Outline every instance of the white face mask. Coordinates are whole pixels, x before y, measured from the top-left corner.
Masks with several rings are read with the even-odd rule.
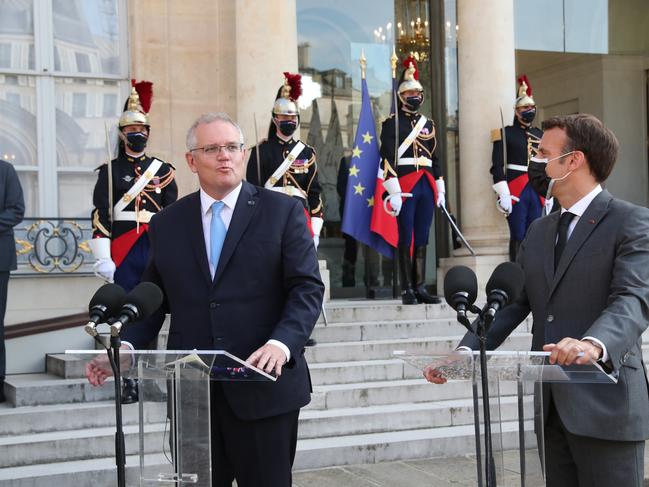
[[[551,178],[549,183],[548,188],[546,195],[546,199],[552,198],[552,190],[555,183],[565,180],[573,171],[568,171],[565,175],[559,178]],[[574,150],[567,153],[558,156],[551,159],[545,158],[534,157],[530,158],[530,161],[533,162],[547,165],[550,162],[564,157],[574,153]]]

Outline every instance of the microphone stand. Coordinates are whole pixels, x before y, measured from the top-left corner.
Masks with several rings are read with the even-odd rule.
[[[121,382],[120,359],[119,351],[121,346],[121,340],[119,335],[113,336],[111,333],[110,340],[110,344],[106,344],[108,336],[104,335],[98,335],[94,337],[96,341],[102,345],[106,350],[109,362],[114,376],[116,428],[115,439],[115,450],[117,473],[117,483],[118,487],[126,487],[126,476],[125,472],[126,462],[126,458],[125,441],[123,427],[121,392]]]
[[[477,332],[480,344],[480,359],[481,381],[483,401],[484,430],[485,440],[485,477],[487,487],[496,487],[497,483],[493,453],[493,448],[491,426],[490,410],[489,389],[487,371],[487,358],[486,354],[487,330],[493,319],[491,316],[486,314],[486,307],[478,314],[477,323]]]
[[[482,309],[475,306],[471,305],[469,310],[478,315],[471,324],[466,316],[466,312],[458,313],[457,320],[479,338],[480,347],[479,349],[482,393],[483,403],[484,430],[485,444],[485,478],[487,487],[497,487],[497,483],[493,453],[493,447],[491,429],[488,377],[487,372],[487,358],[486,353],[487,331],[493,319],[493,316],[487,314],[487,305]],[[476,444],[478,468],[478,485],[482,487],[482,472],[480,454],[480,442],[478,434],[476,436]],[[474,396],[477,395],[477,388],[474,384]],[[474,400],[474,408],[478,405]],[[479,432],[477,425],[476,426],[476,432]]]

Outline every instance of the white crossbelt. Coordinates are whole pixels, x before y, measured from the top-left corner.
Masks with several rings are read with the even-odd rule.
[[[413,143],[419,135],[421,131],[424,127],[428,119],[423,115],[421,115],[418,121],[415,125],[410,133],[402,143],[399,147],[397,153],[399,160],[406,151]]]
[[[266,188],[272,191],[283,193],[292,196],[299,197],[304,199],[308,198],[305,192],[299,188],[292,186],[286,186],[284,187],[274,187]]]
[[[132,221],[142,223],[149,223],[152,217],[155,213],[151,212],[147,210],[140,210],[139,212],[131,211],[123,211],[116,213],[114,217],[114,221]]]
[[[113,221],[136,221],[135,212],[125,212],[124,209],[143,191],[146,186],[155,176],[161,167],[163,162],[158,159],[154,158],[149,166],[146,170],[131,187],[114,206],[113,217]],[[133,213],[132,217],[129,213]]]
[[[431,167],[432,163],[431,159],[422,156],[417,158],[400,158],[398,164],[399,166],[412,165]]]
[[[527,172],[528,171],[528,167],[524,165],[511,164],[507,164],[507,170],[511,170],[523,172]]]
[[[294,147],[287,156],[284,160],[265,183],[264,186],[267,189],[272,189],[277,182],[282,177],[302,151],[305,147],[305,144],[300,141],[298,141]]]

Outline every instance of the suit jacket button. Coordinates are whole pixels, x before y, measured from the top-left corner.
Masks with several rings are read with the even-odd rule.
[[[554,316],[550,314],[547,318],[547,322],[551,322],[550,323],[554,321]]]
[[[218,308],[219,304],[213,301],[212,300],[209,304],[209,307],[212,309]]]

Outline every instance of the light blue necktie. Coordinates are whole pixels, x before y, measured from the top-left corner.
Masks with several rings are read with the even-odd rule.
[[[227,229],[220,215],[221,212],[224,207],[223,201],[215,201],[212,205],[212,212],[210,228],[210,260],[212,267],[216,270],[226,234]]]

